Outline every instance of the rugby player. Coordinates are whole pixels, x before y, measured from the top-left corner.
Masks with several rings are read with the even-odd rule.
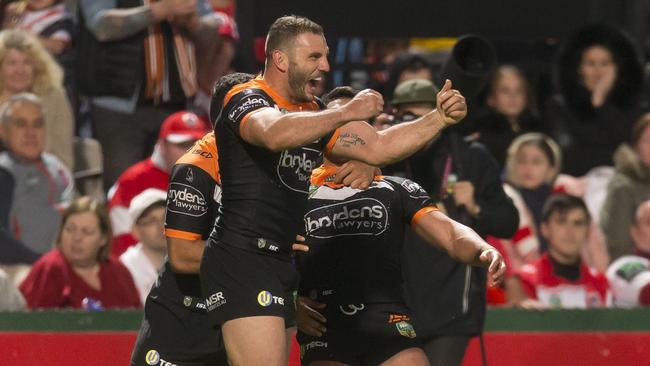
[[[169,255],[160,272],[157,280],[147,298],[144,317],[131,359],[131,365],[148,365],[157,360],[183,365],[190,364],[194,366],[227,365],[225,353],[221,343],[220,332],[207,322],[206,308],[223,300],[218,294],[206,299],[200,295],[199,265],[208,235],[219,215],[221,189],[214,132],[210,132],[196,142],[192,148],[177,161],[172,170],[169,183],[165,230]],[[220,77],[213,90],[213,95],[217,96],[211,106],[213,113],[218,114],[222,107],[218,101],[222,100],[226,92],[235,85],[251,80],[255,76],[244,73],[234,73]],[[366,184],[368,172],[358,163],[351,171],[350,179],[359,185]],[[297,243],[292,246],[294,250],[308,250],[304,245]]]
[[[131,359],[131,365],[158,365],[162,360],[171,364],[205,366],[227,366],[227,359],[222,345],[220,332],[210,325],[207,318],[206,306],[223,300],[217,294],[204,300],[201,294],[199,275],[199,264],[209,233],[219,216],[221,189],[214,132],[210,132],[194,144],[176,163],[171,172],[168,192],[165,228],[168,250],[168,257],[160,271],[158,279],[151,290],[145,303],[144,317]],[[215,85],[214,94],[223,96],[232,86],[251,80],[253,75],[241,73],[234,73],[221,78]],[[212,105],[213,110],[221,110],[221,105]]]
[[[201,282],[205,296],[221,293],[225,301],[208,308],[209,313],[215,324],[221,324],[223,337],[229,360],[234,365],[286,365],[288,336],[284,329],[294,325],[293,293],[297,284],[297,275],[290,261],[290,245],[301,226],[311,173],[325,151],[333,161],[340,163],[353,159],[373,165],[382,165],[400,160],[420,149],[447,125],[456,123],[466,115],[465,98],[447,81],[438,96],[437,109],[413,122],[400,124],[378,133],[369,125],[363,121],[378,114],[383,109],[383,98],[376,91],[364,90],[343,107],[323,110],[314,95],[317,85],[329,69],[327,58],[328,51],[322,28],[308,19],[295,16],[286,16],[275,21],[268,32],[266,43],[266,64],[263,74],[250,82],[235,86],[224,97],[222,113],[216,118],[215,123],[223,192],[223,215],[209,242],[201,263]],[[347,171],[352,167],[343,167],[336,176],[346,184]]]
[[[326,160],[325,165],[312,173],[310,192],[304,222],[309,252],[301,256],[299,296],[297,317],[299,329],[298,340],[301,345],[301,361],[305,366],[347,365],[429,365],[428,361],[416,338],[416,330],[410,320],[410,314],[403,297],[401,262],[400,257],[407,225],[430,244],[447,252],[458,261],[487,268],[491,276],[491,283],[500,283],[505,272],[505,264],[501,255],[470,228],[451,219],[439,212],[429,194],[416,183],[405,178],[378,176],[367,190],[354,189],[335,183],[336,166]],[[340,96],[327,105],[333,109],[346,102],[354,95],[341,88]]]

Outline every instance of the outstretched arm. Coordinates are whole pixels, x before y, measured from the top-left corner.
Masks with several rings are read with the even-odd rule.
[[[357,121],[347,124],[340,129],[340,133],[332,150],[328,155],[331,160],[340,162],[352,159],[363,161],[371,165],[382,166],[400,161],[421,149],[447,126],[458,122],[466,116],[467,110],[465,99],[457,90],[453,89],[451,81],[447,80],[438,95],[436,109],[413,121],[396,125],[381,131],[377,131],[366,122]]]
[[[351,101],[345,105],[338,108],[329,109],[318,112],[297,112],[284,114],[273,108],[264,108],[251,114],[241,123],[240,132],[241,137],[247,142],[274,151],[280,151],[306,145],[331,132],[350,121],[367,119],[379,114],[383,107],[383,99],[380,94],[375,91],[367,89],[361,92]]]
[[[450,256],[459,261],[465,263],[486,268],[490,276],[490,282],[492,285],[500,283],[503,279],[506,268],[505,263],[501,255],[496,249],[485,242],[478,234],[468,227],[455,221],[438,211],[432,211],[418,218],[414,225],[415,232],[432,245],[445,250]]]

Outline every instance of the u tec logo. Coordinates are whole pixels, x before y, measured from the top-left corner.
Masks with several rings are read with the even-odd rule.
[[[258,294],[257,299],[259,304],[264,307],[271,305],[273,299],[271,293],[267,291],[262,291]]]

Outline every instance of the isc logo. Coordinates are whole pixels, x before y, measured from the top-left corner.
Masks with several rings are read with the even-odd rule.
[[[276,296],[274,296],[268,291],[262,291],[257,295],[257,300],[260,305],[264,307],[268,307],[269,306],[273,303],[278,304],[284,306],[284,298]]]

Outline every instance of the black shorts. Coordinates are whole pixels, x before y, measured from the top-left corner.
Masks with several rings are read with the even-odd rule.
[[[315,361],[334,361],[344,363],[352,366],[361,365],[378,365],[403,350],[420,346],[410,319],[408,309],[402,304],[362,304],[342,305],[328,304],[323,313],[327,320],[326,326],[328,330],[320,337],[314,337],[298,331],[297,339],[300,344],[301,364],[306,366]]]
[[[163,365],[165,361],[178,366],[228,366],[227,359],[219,328],[211,326],[204,305],[204,300],[181,295],[176,299],[171,299],[161,293],[154,287],[146,300],[143,320],[131,358],[131,366],[138,366]]]
[[[206,302],[208,313],[213,324],[221,325],[229,320],[254,316],[275,316],[284,318],[286,328],[295,326],[295,302],[294,295],[297,288],[298,274],[288,256],[286,260],[235,247],[231,245],[211,240],[205,250],[201,263],[201,279],[202,291],[208,298]]]

